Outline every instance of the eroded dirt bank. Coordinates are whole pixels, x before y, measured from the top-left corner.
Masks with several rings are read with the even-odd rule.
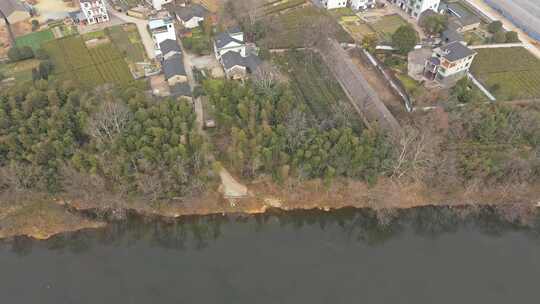
[[[464,188],[448,189],[444,191],[436,191],[422,184],[400,184],[387,180],[381,180],[374,186],[369,186],[365,183],[337,180],[329,186],[319,181],[312,181],[299,184],[276,185],[270,182],[260,181],[248,185],[250,196],[240,199],[225,199],[216,191],[209,191],[202,195],[191,198],[166,202],[151,202],[144,200],[129,200],[118,197],[101,195],[79,197],[71,195],[52,197],[38,194],[22,195],[4,194],[0,199],[0,238],[5,238],[22,235],[40,239],[46,239],[59,233],[106,226],[100,215],[107,213],[109,218],[122,218],[128,210],[150,216],[154,215],[173,218],[190,215],[227,214],[251,214],[262,213],[271,208],[286,210],[313,209],[330,210],[348,207],[371,208],[386,213],[391,210],[425,206],[475,206],[488,205],[497,206],[509,221],[521,221],[536,212],[540,196],[540,185],[515,185],[511,187],[484,187],[473,185]],[[98,220],[83,216],[83,212],[95,214]]]

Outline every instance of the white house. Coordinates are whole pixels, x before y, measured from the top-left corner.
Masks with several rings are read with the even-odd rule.
[[[427,59],[425,64],[424,73],[427,77],[433,80],[436,80],[442,83],[451,83],[456,81],[466,75],[477,53],[469,48],[461,42],[455,41],[435,49],[431,58]]]
[[[321,5],[325,8],[328,9],[333,9],[346,7],[348,3],[348,0],[320,0]]]
[[[105,3],[105,0],[80,0],[80,7],[83,14],[85,20],[88,25],[105,22],[109,21],[109,17]]]
[[[198,4],[194,4],[187,6],[177,6],[172,9],[178,21],[181,23],[184,28],[191,29],[198,27],[200,22],[204,20],[204,18],[208,15],[208,11],[202,6]]]
[[[350,0],[350,5],[353,10],[364,10],[370,8],[374,8],[376,5],[376,0]]]
[[[163,17],[155,17],[150,19],[148,25],[151,34],[154,41],[154,46],[157,57],[158,55],[159,57],[162,53],[160,49],[160,44],[164,41],[168,39],[172,40],[176,40],[176,32],[174,26],[174,19],[168,15]]]
[[[216,59],[220,60],[223,55],[229,52],[235,52],[240,53],[242,57],[246,57],[246,46],[244,40],[244,33],[237,28],[233,28],[227,32],[221,33],[216,36],[214,40],[214,48]]]
[[[392,4],[393,3],[401,9],[408,13],[412,17],[418,19],[423,12],[430,9],[436,12],[438,11],[439,3],[440,5],[440,0],[391,0]]]
[[[173,2],[175,0],[146,0],[146,2],[157,10],[161,10],[163,5],[169,3]]]

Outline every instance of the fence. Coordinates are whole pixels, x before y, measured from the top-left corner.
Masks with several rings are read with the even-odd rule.
[[[380,99],[378,95],[369,84],[348,55],[338,42],[329,38],[326,42],[321,43],[320,50],[323,59],[331,70],[349,98],[353,106],[360,115],[368,127],[377,126],[394,134],[398,133],[400,126],[395,118]]]

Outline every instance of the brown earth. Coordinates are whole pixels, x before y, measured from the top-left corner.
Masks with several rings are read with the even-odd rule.
[[[7,57],[7,53],[11,46],[9,40],[9,35],[7,29],[4,25],[0,25],[0,58],[4,58]],[[33,31],[31,29],[32,27],[30,21],[21,22],[12,24],[12,30],[15,36],[19,36],[27,34]]]
[[[283,185],[278,185],[268,180],[260,180],[247,185],[250,194],[247,198],[225,200],[218,191],[210,190],[199,196],[166,202],[152,202],[140,200],[124,200],[117,197],[100,197],[95,199],[76,197],[65,197],[53,199],[44,196],[26,197],[18,203],[6,203],[6,199],[0,201],[0,222],[0,238],[23,235],[41,239],[45,239],[59,233],[83,229],[103,227],[104,223],[87,219],[77,213],[69,210],[100,212],[110,211],[114,214],[124,214],[128,209],[147,216],[153,215],[173,218],[190,215],[229,214],[252,214],[263,213],[272,208],[284,210],[302,210],[313,209],[330,210],[348,207],[369,208],[383,212],[391,210],[427,206],[474,206],[489,205],[506,208],[511,216],[523,216],[534,209],[540,199],[540,185],[515,185],[511,187],[487,187],[473,184],[457,189],[435,190],[421,183],[404,184],[396,182],[391,179],[381,179],[375,186],[370,186],[365,183],[343,179],[338,179],[328,186],[317,180],[302,182],[290,182]],[[19,203],[23,201],[37,203]]]

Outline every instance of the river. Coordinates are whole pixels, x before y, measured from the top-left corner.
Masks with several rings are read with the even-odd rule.
[[[0,242],[0,301],[7,304],[118,303],[349,303],[490,303],[533,303],[539,300],[540,254],[540,223],[527,228],[505,223],[492,209],[466,216],[446,208],[422,208],[400,212],[385,225],[380,225],[374,213],[366,210],[344,210],[332,212],[295,212],[247,217],[210,216],[185,218],[171,222],[143,219],[133,216],[102,229],[61,235],[47,241],[36,241],[24,238]]]

